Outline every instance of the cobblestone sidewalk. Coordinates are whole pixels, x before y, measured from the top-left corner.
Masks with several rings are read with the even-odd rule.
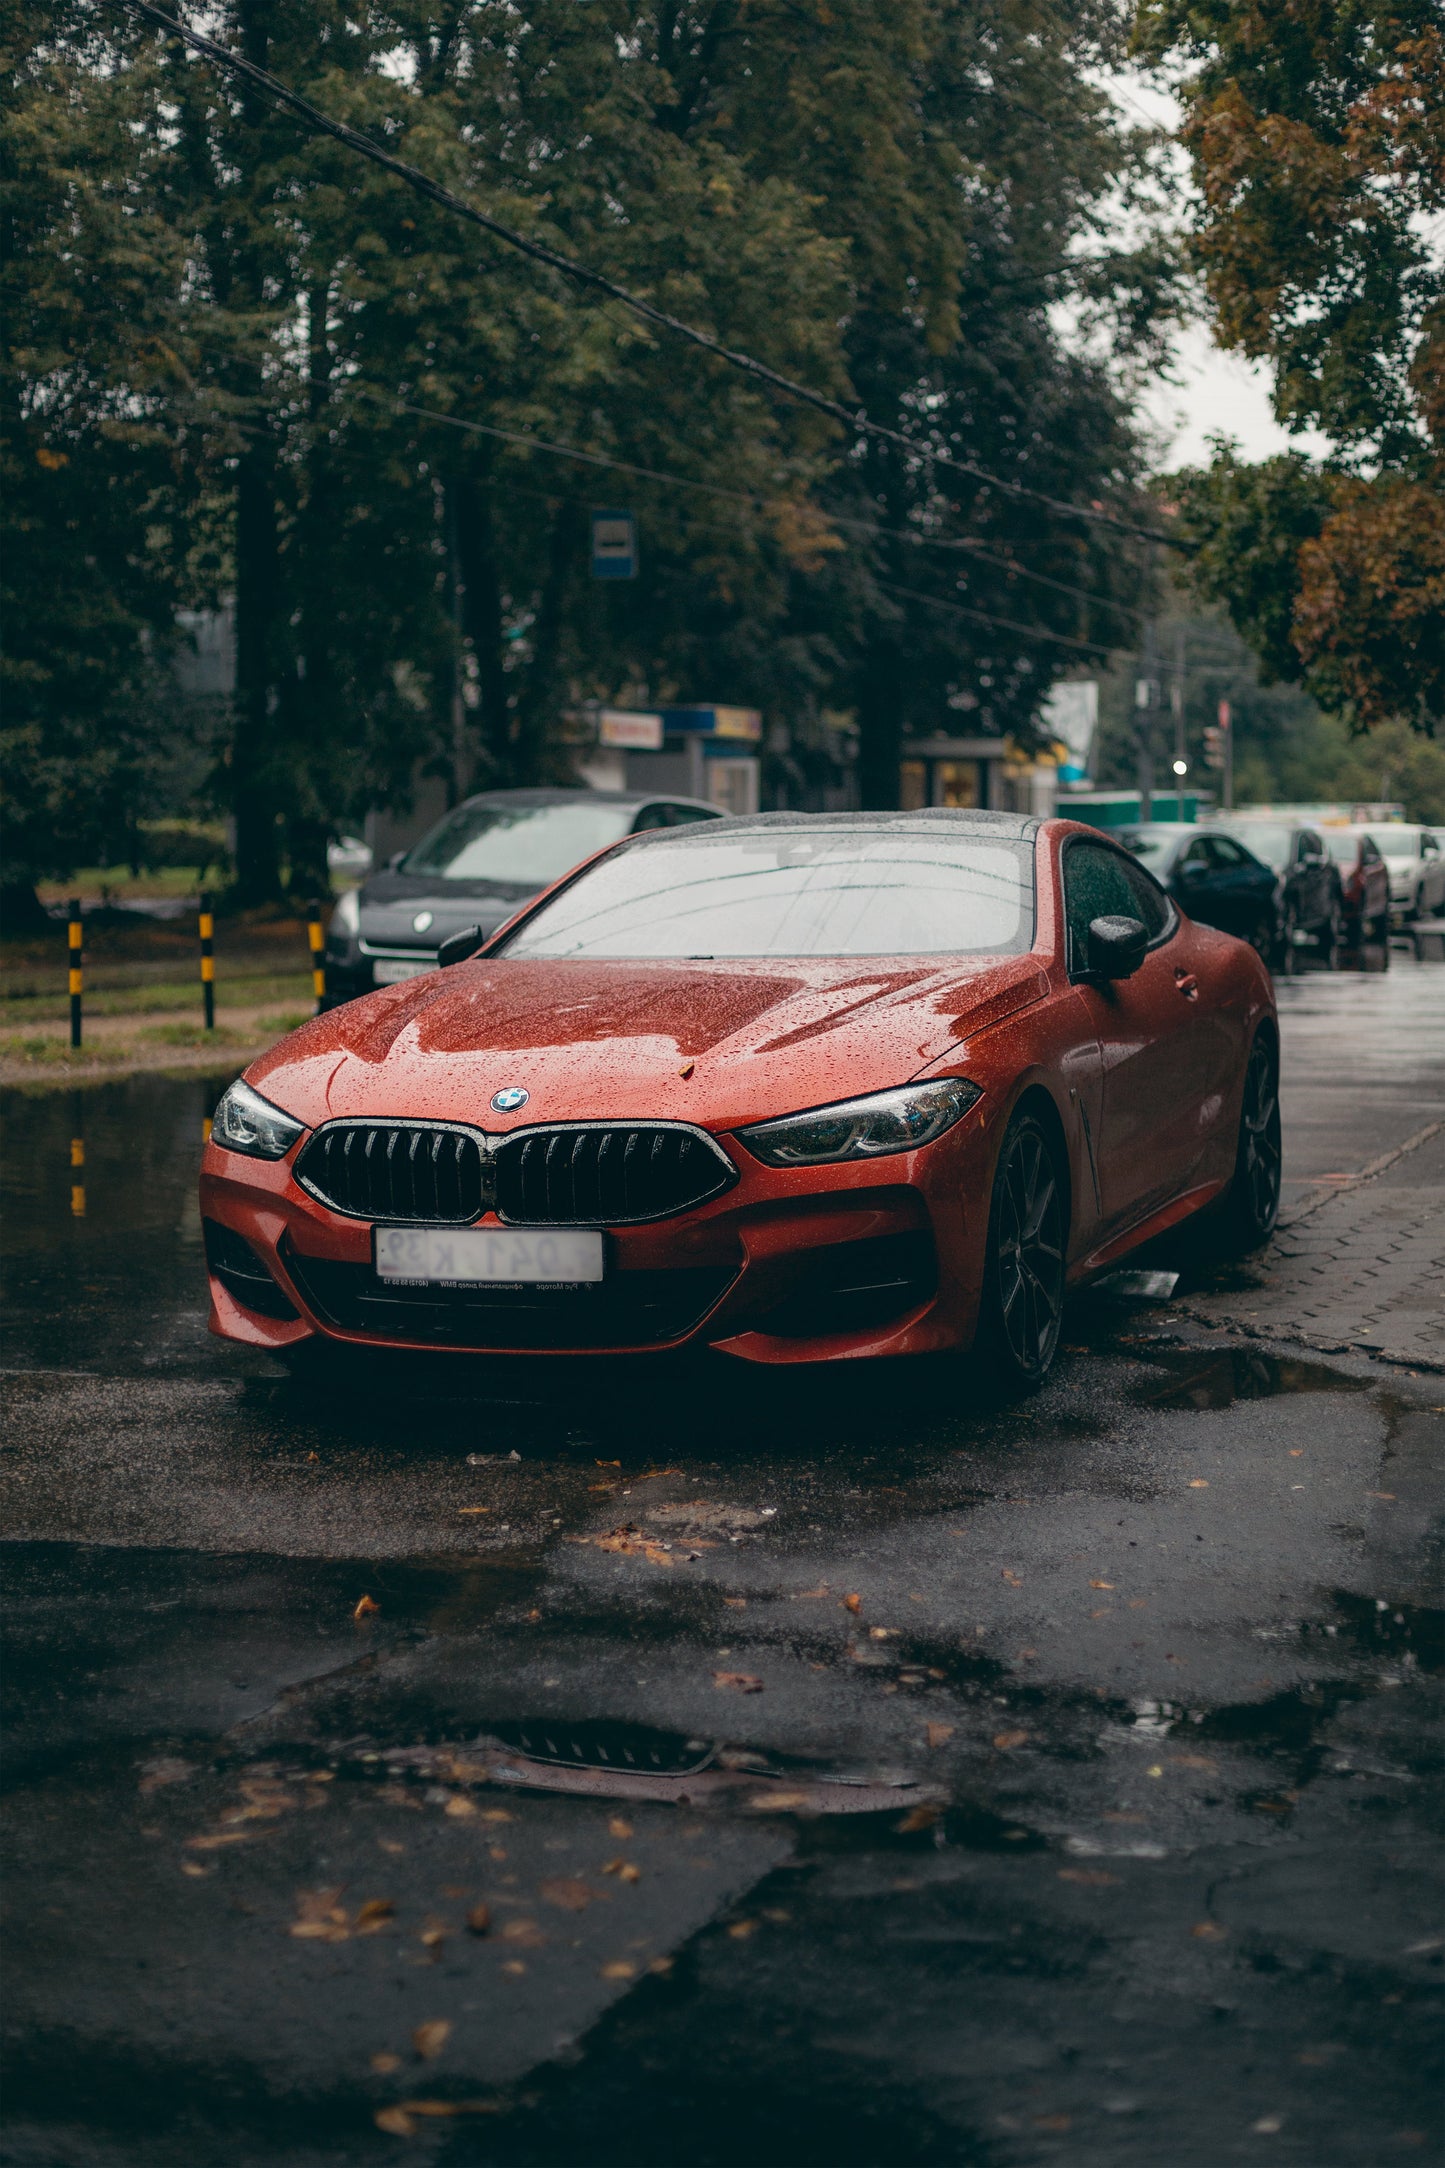
[[[1335,1191],[1319,1194],[1297,1208],[1261,1257],[1231,1274],[1229,1287],[1196,1294],[1180,1306],[1199,1321],[1267,1339],[1295,1341],[1322,1351],[1355,1350],[1411,1367],[1445,1371],[1445,1122],[1431,1125],[1372,1174],[1366,1171]]]

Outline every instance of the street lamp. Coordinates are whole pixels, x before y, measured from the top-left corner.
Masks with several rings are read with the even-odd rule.
[[[1172,764],[1173,773],[1178,777],[1183,778],[1188,772],[1188,762],[1181,758],[1176,758]]]

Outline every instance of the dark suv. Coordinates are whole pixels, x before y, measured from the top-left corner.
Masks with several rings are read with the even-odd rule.
[[[721,818],[718,808],[698,800],[571,789],[497,790],[464,800],[407,853],[400,853],[355,891],[341,897],[333,911],[326,943],[327,1007],[434,969],[438,944],[452,934],[477,924],[488,937],[525,902],[587,856],[633,833]]]
[[[1207,831],[1231,836],[1272,869],[1276,877],[1277,965],[1288,974],[1298,968],[1301,946],[1312,941],[1325,960],[1333,965],[1345,936],[1342,882],[1321,831],[1311,823],[1264,815],[1238,814],[1210,820]]]

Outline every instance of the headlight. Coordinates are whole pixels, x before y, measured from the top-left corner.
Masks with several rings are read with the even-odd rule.
[[[810,1165],[876,1157],[911,1150],[931,1142],[959,1120],[981,1096],[980,1088],[966,1080],[947,1077],[846,1101],[741,1129],[737,1134],[748,1150],[767,1165],[782,1167]]]
[[[333,910],[328,929],[328,941],[338,946],[350,946],[358,939],[360,929],[359,890],[352,889],[344,892],[339,898]]]
[[[263,1159],[280,1160],[305,1132],[305,1125],[269,1102],[242,1080],[237,1080],[222,1097],[213,1115],[212,1141],[228,1150]]]

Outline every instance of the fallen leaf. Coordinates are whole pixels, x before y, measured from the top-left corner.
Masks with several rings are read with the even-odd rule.
[[[849,1593],[842,1599],[842,1607],[856,1615],[861,1611],[862,1605],[861,1595],[856,1593]]]
[[[466,1515],[480,1515],[492,1511],[491,1506],[471,1506],[457,1509],[459,1514]]]
[[[466,1915],[466,1925],[473,1934],[483,1937],[489,1931],[491,1919],[489,1908],[486,1904],[479,1902],[470,1909]]]
[[[927,1745],[931,1750],[942,1746],[953,1736],[955,1727],[949,1724],[930,1722],[925,1726],[925,1737]]]
[[[547,1939],[536,1922],[526,1917],[507,1921],[500,1930],[500,1939],[514,1946],[525,1947],[543,1947]]]
[[[390,2106],[377,2110],[373,2119],[376,2127],[389,2134],[407,2137],[415,2135],[417,2127],[415,2119],[400,2106]]]
[[[295,1904],[298,1920],[311,1922],[320,1921],[345,1924],[346,1914],[340,1907],[340,1901],[345,1893],[345,1884],[332,1887],[296,1892]]]
[[[1203,1941],[1217,1942],[1227,1938],[1227,1929],[1215,1922],[1207,1920],[1196,1924],[1191,1928],[1191,1933],[1194,1938]]]
[[[611,1818],[608,1825],[609,1833],[618,1838],[629,1838],[634,1834],[633,1825],[621,1816]]]
[[[414,2029],[411,2037],[414,2051],[423,2060],[435,2059],[443,2051],[452,2029],[451,2021],[444,2019],[435,2019],[426,2022]]]
[[[197,1863],[188,1861],[181,1864],[181,1872],[191,1878],[203,1878],[214,1871]]]
[[[1098,1590],[1113,1590],[1116,1585],[1105,1580],[1099,1579],[1093,1579],[1089,1584],[1091,1588]]]
[[[807,1807],[813,1803],[811,1795],[803,1791],[776,1790],[755,1795],[747,1801],[748,1807],[756,1811],[768,1811],[779,1812],[800,1810]]]
[[[620,1469],[621,1464],[620,1459],[608,1460],[595,1459],[593,1464],[601,1468],[616,1468]]]
[[[382,1926],[394,1917],[395,1909],[393,1901],[382,1898],[375,1898],[365,1902],[357,1912],[354,1923],[355,1931],[359,1934],[369,1934],[379,1932]]]
[[[211,1851],[234,1844],[248,1841],[251,1833],[245,1830],[232,1830],[197,1835],[186,1840],[186,1848],[195,1851]]]
[[[1303,1457],[1305,1449],[1299,1448],[1289,1449],[1289,1457]]]
[[[897,1630],[889,1629],[879,1626],[874,1626],[869,1628],[869,1638],[876,1641],[881,1641],[897,1637]]]
[[[143,1765],[139,1789],[141,1796],[149,1796],[159,1789],[188,1779],[194,1772],[193,1765],[174,1757],[162,1757]]]
[[[619,1857],[607,1863],[603,1868],[602,1872],[607,1875],[616,1877],[625,1882],[635,1882],[641,1880],[641,1874],[639,1869],[624,1859]]]
[[[694,1072],[695,1063],[688,1061],[679,1068],[678,1075],[683,1080],[689,1080]]]
[[[1063,1868],[1058,1871],[1058,1878],[1085,1887],[1098,1887],[1113,1886],[1119,1881],[1117,1877],[1101,1870],[1077,1868]]]
[[[671,1957],[659,1956],[649,1961],[647,1969],[650,1973],[666,1976],[673,1969],[674,1961]]]
[[[463,1795],[455,1795],[448,1799],[444,1811],[447,1816],[455,1819],[476,1818],[479,1811],[474,1801]]]
[[[895,1825],[895,1834],[913,1834],[933,1826],[940,1819],[941,1809],[936,1805],[927,1804],[914,1807]]]
[[[605,1979],[618,1980],[628,1980],[635,1977],[636,1967],[626,1960],[611,1961],[600,1968],[600,1976]]]
[[[369,1616],[378,1614],[380,1610],[379,1604],[367,1594],[363,1594],[353,1610],[352,1616],[354,1621],[359,1621]]]
[[[393,2051],[380,2051],[372,2055],[369,2059],[370,2068],[376,2075],[383,2076],[390,2075],[401,2067],[402,2058]]]
[[[512,1976],[520,1976],[525,1975],[527,1968],[525,1962],[514,1959],[503,1963],[500,1969],[505,1973]]]
[[[726,1671],[715,1671],[713,1674],[715,1686],[721,1689],[727,1689],[749,1694],[764,1691],[764,1683],[760,1677],[742,1672]]]
[[[746,1608],[746,1599],[739,1597],[725,1597],[723,1599],[725,1607],[734,1608]]]
[[[1261,2117],[1250,2126],[1252,2134],[1275,2135],[1283,2129],[1284,2118],[1278,2114]]]
[[[408,2100],[397,2104],[400,2110],[409,2115],[422,2118],[450,2118],[468,2115],[500,2112],[500,2104],[494,2101],[478,2100],[455,2101],[436,2098]]]
[[[757,1922],[750,1919],[744,1919],[735,1922],[730,1925],[727,1931],[731,1939],[744,1940],[749,1939],[757,1930]]]
[[[1006,1584],[1017,1589],[1023,1585],[1021,1577],[1008,1569],[1002,1569],[1001,1577]]]
[[[1386,1502],[1397,1502],[1397,1495],[1377,1490],[1365,1492],[1365,1496]]]
[[[815,1600],[829,1596],[830,1590],[826,1583],[812,1590],[796,1593],[791,1600]]]
[[[1027,1743],[1029,1736],[1028,1731],[1021,1729],[1004,1730],[995,1735],[992,1742],[995,1749],[1002,1751],[1008,1751]]]
[[[489,1824],[497,1824],[510,1822],[513,1818],[508,1810],[497,1808],[483,1810],[481,1818]]]
[[[539,1885],[539,1893],[543,1901],[565,1911],[580,1912],[592,1902],[594,1893],[586,1882],[574,1877],[553,1877],[542,1880]]]
[[[1205,1479],[1190,1479],[1188,1487],[1193,1488],[1200,1489],[1209,1487],[1209,1482]]]

